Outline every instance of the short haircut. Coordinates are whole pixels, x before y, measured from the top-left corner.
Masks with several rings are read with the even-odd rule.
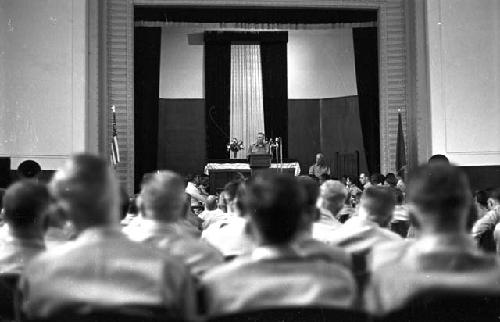
[[[391,186],[396,186],[398,181],[394,173],[388,173],[386,176],[385,181]]]
[[[363,194],[361,198],[363,206],[369,215],[381,219],[386,218],[392,214],[395,206],[396,200],[395,195],[391,188],[387,187],[379,186],[373,186],[364,190]]]
[[[319,194],[319,186],[317,181],[308,176],[298,176],[297,180],[300,186],[304,189],[306,198],[305,201],[305,205],[310,207],[311,206],[316,206],[316,202],[318,198]]]
[[[32,160],[28,160],[24,161],[18,166],[17,171],[18,175],[22,178],[33,178],[37,176],[41,171],[41,166],[36,161]]]
[[[408,201],[415,204],[418,209],[426,213],[436,215],[438,220],[445,222],[449,222],[456,221],[456,213],[468,208],[472,199],[472,195],[470,189],[468,180],[464,172],[457,167],[447,164],[431,164],[420,166],[410,174],[407,192]]]
[[[184,182],[182,178],[174,172],[166,170],[162,170],[154,174],[152,178],[142,187],[141,192],[142,205],[144,209],[152,211],[154,217],[174,221],[178,219],[185,199]]]
[[[500,203],[500,188],[497,188],[490,191],[489,194],[488,198],[490,198]]]
[[[438,163],[449,164],[449,160],[445,155],[439,154],[435,154],[430,157],[428,161],[429,164]]]
[[[110,204],[112,201],[116,202],[119,200],[111,200],[111,175],[108,164],[104,159],[98,156],[86,153],[73,155],[66,165],[54,175],[49,185],[49,189],[55,200],[67,202],[72,207],[79,210],[88,217],[79,219],[96,224],[101,224],[109,222],[109,216]]]
[[[384,183],[385,178],[382,174],[378,173],[373,173],[370,177],[370,181],[373,185],[382,184]]]
[[[330,202],[335,202],[340,201],[344,202],[348,195],[348,192],[344,184],[337,180],[326,180],[320,187],[320,197]]]
[[[475,199],[477,203],[484,207],[486,207],[488,206],[488,202],[489,196],[491,191],[485,190],[480,190],[475,193]]]
[[[12,185],[6,190],[3,198],[3,202],[6,220],[15,228],[28,227],[36,223],[41,221],[43,213],[47,210],[49,203],[49,193],[46,185],[30,180],[25,179],[19,181]]]
[[[213,210],[217,209],[217,201],[218,203],[217,197],[213,195],[209,195],[206,200],[205,204],[205,208],[210,211]]]
[[[241,181],[239,180],[233,180],[226,184],[224,187],[225,196],[227,201],[230,202],[234,200],[236,198],[238,189],[241,183]]]
[[[253,220],[255,227],[267,243],[278,245],[288,244],[295,236],[299,229],[305,199],[304,192],[299,186],[295,178],[291,176],[276,174],[267,172],[255,177],[251,179],[246,190],[244,200],[248,211]]]

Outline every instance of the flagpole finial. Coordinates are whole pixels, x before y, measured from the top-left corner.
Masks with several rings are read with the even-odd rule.
[[[114,105],[112,105],[111,109],[112,107],[112,111],[113,113],[116,112],[116,106]]]
[[[398,108],[398,113],[401,113],[401,108]]]

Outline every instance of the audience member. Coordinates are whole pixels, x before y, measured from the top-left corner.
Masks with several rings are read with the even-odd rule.
[[[383,185],[385,181],[385,177],[382,174],[378,173],[373,173],[370,177],[370,182],[372,186],[374,186]]]
[[[439,164],[448,165],[450,164],[448,158],[444,155],[440,154],[437,154],[433,155],[429,158],[428,163],[430,165],[437,165]]]
[[[312,229],[313,223],[319,218],[319,211],[316,204],[319,194],[319,184],[313,179],[306,176],[300,176],[297,179],[300,186],[304,189],[306,197],[299,228],[299,232],[296,240],[299,253],[303,256],[309,258],[325,258],[334,262],[350,267],[352,265],[350,255],[340,248],[326,244],[317,240],[312,237]]]
[[[400,247],[397,255],[393,254],[393,260],[375,270],[365,296],[366,304],[369,311],[378,314],[382,314],[398,308],[421,291],[439,290],[444,291],[458,290],[462,293],[472,289],[476,292],[500,290],[498,284],[500,277],[498,261],[494,256],[490,256],[478,251],[466,231],[466,223],[471,197],[468,180],[465,175],[459,168],[441,163],[436,165],[428,165],[418,168],[411,177],[408,187],[408,198],[414,209],[411,214],[418,220],[419,232],[417,239]]]
[[[179,225],[185,206],[185,200],[184,186],[182,178],[176,174],[170,171],[162,171],[155,174],[153,178],[143,185],[141,192],[142,203],[141,204],[141,210],[144,218],[139,230],[134,234],[129,237],[134,240],[157,248],[171,255],[174,255],[182,259],[195,275],[199,275],[208,269],[222,262],[223,258],[222,254],[215,248],[203,241],[185,233],[185,229]]]
[[[492,234],[495,227],[500,221],[500,210],[496,210],[500,207],[500,188],[497,188],[490,191],[487,201],[489,211],[475,223],[472,229],[472,234],[476,241],[478,241],[482,238],[484,234]]]
[[[339,181],[329,180],[320,185],[320,192],[317,204],[320,213],[319,218],[313,225],[313,230],[312,234],[313,238],[322,242],[328,242],[333,234],[333,232],[339,228],[341,224],[336,217],[340,211],[344,206],[345,201],[347,197],[347,188]]]
[[[49,194],[46,186],[33,180],[24,179],[12,185],[6,191],[3,200],[5,220],[9,228],[9,235],[0,241],[0,273],[21,273],[25,264],[38,254],[45,250],[44,234],[43,229],[44,214],[49,204]]]
[[[189,173],[186,177],[186,182],[187,180],[185,191],[189,196],[190,198],[190,203],[191,207],[197,206],[201,203],[204,204],[206,200],[206,196],[202,193],[198,187],[199,184],[198,177],[194,175],[190,174]]]
[[[227,183],[224,189],[224,193],[226,197],[227,209],[227,217],[211,225],[202,233],[202,238],[206,240],[211,244],[221,251],[225,258],[232,258],[250,252],[253,247],[253,243],[248,233],[247,220],[241,208],[241,199],[244,193],[244,184],[240,181],[234,181]]]
[[[17,174],[19,178],[24,179],[37,179],[39,174],[41,173],[41,168],[40,164],[33,160],[25,160],[18,166],[17,170]]]
[[[400,236],[387,229],[390,221],[391,221],[395,206],[395,201],[394,196],[390,189],[385,187],[378,186],[366,189],[363,193],[361,200],[358,216],[351,218],[332,235],[329,242],[342,248],[353,254],[365,254],[369,253],[371,249],[381,243],[401,240]]]
[[[151,307],[158,306],[165,307],[167,316],[175,318],[191,317],[194,308],[194,298],[190,274],[187,268],[174,257],[168,256],[143,245],[129,240],[120,232],[119,219],[119,196],[118,183],[105,161],[99,157],[84,154],[74,156],[56,173],[49,186],[52,195],[58,204],[71,218],[79,234],[77,240],[41,254],[26,266],[20,281],[22,309],[28,319],[49,317],[70,312],[88,312],[100,308],[127,309],[130,305]]]
[[[397,181],[396,187],[402,191],[404,194],[406,191],[406,185],[405,180],[406,166],[404,166],[399,170],[397,172],[397,177],[396,175]]]
[[[313,260],[302,257],[293,247],[293,241],[298,232],[304,205],[304,194],[293,177],[267,174],[251,180],[246,193],[243,207],[248,214],[252,233],[258,246],[247,256],[240,257],[229,263],[215,268],[204,275],[202,279],[202,287],[209,315],[264,308],[295,306],[322,306],[350,308],[355,300],[355,285],[352,275],[344,266],[322,259]]]
[[[359,176],[360,188],[365,189],[371,186],[370,180],[368,175],[364,173],[361,173]]]
[[[490,210],[489,207],[488,202],[489,196],[493,189],[490,188],[485,190],[480,190],[475,193],[474,198],[475,203],[474,203],[477,209],[478,213],[478,220],[485,216],[488,211]]]
[[[389,186],[393,188],[395,188],[397,187],[398,179],[397,179],[395,174],[393,173],[388,173],[385,177],[385,185]]]
[[[218,208],[218,201],[217,196],[211,195],[210,194],[207,198],[205,205],[205,209],[199,216],[203,221],[203,229],[207,229],[210,225],[218,221],[226,218],[226,216],[222,210]]]

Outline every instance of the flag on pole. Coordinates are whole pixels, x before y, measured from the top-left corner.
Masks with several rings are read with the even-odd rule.
[[[398,171],[402,169],[406,164],[405,143],[404,138],[402,120],[401,111],[399,108],[398,113],[398,128],[397,137],[396,158],[396,171]]]
[[[111,160],[113,165],[116,166],[120,161],[120,154],[118,142],[117,138],[116,121],[116,108],[114,104],[112,107],[112,131],[111,152]]]

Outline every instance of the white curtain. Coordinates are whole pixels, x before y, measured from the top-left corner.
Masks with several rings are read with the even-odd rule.
[[[255,142],[257,133],[264,131],[263,92],[260,49],[260,45],[231,45],[231,74],[230,97],[230,139],[236,138],[243,141],[244,149],[237,154],[236,158],[246,158],[249,145]],[[234,158],[232,151],[231,158]]]

